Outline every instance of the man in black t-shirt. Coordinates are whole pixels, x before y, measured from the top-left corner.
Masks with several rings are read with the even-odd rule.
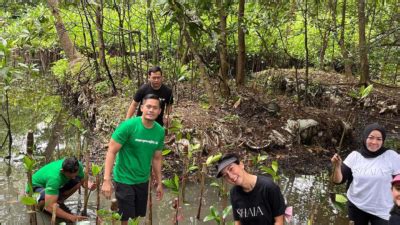
[[[160,125],[164,126],[164,124],[168,119],[167,117],[171,114],[172,110],[173,99],[172,90],[162,83],[163,81],[162,71],[160,67],[156,66],[151,68],[148,72],[148,78],[149,82],[141,86],[136,93],[127,113],[126,118],[127,119],[133,116],[139,104],[139,108],[137,111],[137,116],[141,116],[142,114],[140,107],[143,97],[149,94],[153,94],[157,95],[160,99],[161,108],[161,112],[156,120]]]
[[[230,184],[234,185],[230,191],[230,195],[235,225],[283,225],[284,216],[286,208],[282,194],[279,187],[268,177],[255,175],[249,173],[245,170],[242,162],[240,162],[239,156],[235,154],[227,154],[218,161],[217,168],[217,176],[218,178],[222,176]]]

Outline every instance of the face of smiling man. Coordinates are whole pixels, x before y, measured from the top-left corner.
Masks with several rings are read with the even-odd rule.
[[[160,103],[160,101],[155,99],[147,99],[146,101],[145,99],[141,107],[141,111],[143,112],[142,117],[147,120],[151,121],[155,121],[158,116],[161,112]]]

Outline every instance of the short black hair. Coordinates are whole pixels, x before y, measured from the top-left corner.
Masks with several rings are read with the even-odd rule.
[[[151,73],[153,73],[160,72],[162,76],[163,74],[161,68],[158,66],[154,66],[148,70],[148,74],[150,77]]]
[[[153,99],[158,101],[159,102],[159,106],[161,106],[160,98],[156,95],[154,94],[148,94],[144,96],[142,102],[143,103],[147,100],[149,99]]]
[[[74,173],[78,171],[79,169],[79,162],[76,157],[73,156],[73,157],[66,158],[63,162],[62,166],[62,170],[65,172]]]

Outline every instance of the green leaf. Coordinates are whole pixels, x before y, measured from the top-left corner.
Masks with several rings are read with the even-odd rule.
[[[92,174],[93,176],[97,176],[102,170],[102,167],[98,165],[94,164],[92,164]]]
[[[214,216],[212,215],[207,215],[203,220],[203,222],[205,222],[209,221],[214,220]]]
[[[219,217],[219,213],[216,208],[212,205],[211,207],[210,205],[210,210],[212,216],[213,214],[214,218],[215,218]]]
[[[257,160],[258,162],[265,161],[267,158],[267,156],[265,155],[258,155]]]
[[[105,217],[109,215],[111,213],[107,210],[103,209],[99,209],[98,211],[97,209],[97,215],[101,217]]]
[[[348,201],[346,196],[345,196],[341,194],[336,194],[335,197],[335,201],[341,203],[346,203]]]
[[[122,216],[118,213],[117,214],[116,212],[112,214],[112,219],[115,220],[121,220]]]
[[[35,198],[27,196],[24,196],[23,198],[22,196],[21,203],[28,206],[35,205],[36,203],[36,202]]]
[[[276,172],[271,168],[265,166],[261,166],[260,169],[263,173],[265,173],[269,174],[274,177],[275,175],[276,177]]]
[[[25,169],[29,171],[33,170],[33,168],[35,164],[35,160],[32,159],[28,156],[24,156],[23,161]]]
[[[213,182],[209,185],[215,187],[220,187],[220,184],[216,182]]]
[[[199,167],[195,165],[191,165],[193,166],[190,166],[188,170],[191,171],[198,170],[199,168]]]
[[[364,87],[362,87],[362,89],[360,93],[361,94],[361,98],[359,99],[362,99],[368,96],[371,92],[373,88],[373,85],[372,84],[370,85],[364,89]]]
[[[230,205],[224,209],[222,213],[222,218],[225,219],[229,214],[232,209],[232,205]]]
[[[272,166],[271,164],[272,169],[276,172],[278,171],[278,162],[274,160],[273,162],[272,160]]]
[[[216,155],[213,155],[207,158],[206,163],[207,167],[208,166],[216,162],[222,157],[222,153],[220,153]]]
[[[166,149],[162,151],[162,156],[165,156],[172,152],[172,150],[168,149]]]
[[[176,190],[179,190],[179,178],[175,173],[174,180]]]
[[[196,150],[200,148],[200,144],[196,144],[194,145],[190,145],[190,147],[191,151],[192,151]]]

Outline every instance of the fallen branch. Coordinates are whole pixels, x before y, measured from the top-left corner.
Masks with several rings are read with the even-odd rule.
[[[263,146],[255,146],[250,144],[249,142],[252,142],[250,143],[255,144],[251,141],[248,141],[244,142],[244,145],[248,148],[253,151],[257,151],[258,152],[264,149],[266,149],[270,147],[271,143],[269,142]]]

